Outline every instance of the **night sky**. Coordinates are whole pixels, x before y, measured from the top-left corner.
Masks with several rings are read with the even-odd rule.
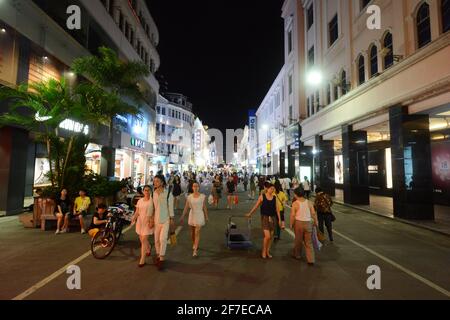
[[[281,12],[283,0],[171,0],[147,0],[150,11],[156,22],[160,35],[160,42],[157,48],[161,58],[161,67],[158,73],[164,77],[168,83],[168,91],[186,94],[194,105],[194,112],[208,127],[222,130],[243,128],[247,122],[248,109],[257,109],[281,68],[284,60],[283,23]]]

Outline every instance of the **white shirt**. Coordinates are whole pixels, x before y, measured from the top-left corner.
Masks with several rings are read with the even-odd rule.
[[[306,222],[310,222],[312,219],[309,202],[308,200],[307,200],[303,202],[299,201],[298,200],[299,206],[295,215],[295,220],[297,221]]]
[[[153,201],[155,213],[154,212],[155,218],[155,224],[158,224],[159,222],[160,214],[159,199],[159,194],[156,192],[154,192],[153,195]]]
[[[310,186],[309,182],[305,181],[303,181],[302,186],[303,184],[303,189],[306,191],[310,191]]]

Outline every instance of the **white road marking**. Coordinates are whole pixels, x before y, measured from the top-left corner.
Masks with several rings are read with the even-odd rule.
[[[85,253],[76,259],[70,262],[63,267],[58,270],[44,279],[34,285],[20,294],[13,298],[12,300],[22,300],[29,296],[55,279],[66,272],[67,268],[72,265],[75,265],[79,263],[92,254],[90,250]],[[130,226],[123,230],[123,234],[129,231],[133,226]]]
[[[335,229],[332,231],[344,239],[359,247],[384,261],[419,281],[437,291],[450,298],[450,292],[429,280],[419,275],[388,258],[379,253],[360,243],[343,234]],[[295,237],[294,233],[291,229],[287,228],[285,229],[294,239]],[[337,210],[333,211],[343,214],[346,214]]]

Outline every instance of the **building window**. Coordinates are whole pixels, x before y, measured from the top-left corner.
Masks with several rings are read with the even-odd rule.
[[[289,94],[292,94],[293,92],[293,78],[291,73],[289,76],[288,84],[289,82]]]
[[[384,48],[389,50],[388,54],[387,52],[384,58],[384,68],[386,69],[390,68],[393,64],[394,59],[393,58],[393,42],[392,35],[389,31],[385,36],[383,42],[383,44]]]
[[[443,32],[444,33],[448,32],[450,29],[450,0],[442,0],[441,5],[442,22]]]
[[[308,64],[309,66],[313,66],[314,64],[314,46],[313,46],[309,49],[308,54]]]
[[[318,112],[320,108],[320,102],[319,91],[316,91],[315,96],[315,109],[313,105],[313,115],[316,112]]]
[[[165,117],[166,113],[166,108],[164,107],[162,107],[162,115],[164,115]]]
[[[338,86],[336,85],[333,86],[334,92],[334,101],[338,100],[339,98]]]
[[[421,48],[430,42],[431,42],[431,34],[430,17],[430,13],[429,6],[427,3],[423,3],[419,9],[417,15],[416,23],[417,25],[418,47],[419,48]]]
[[[165,124],[161,124],[161,131],[164,135],[166,131],[166,125]]]
[[[114,0],[110,0],[109,3],[109,14],[112,15],[110,16],[114,18],[115,2]]]
[[[311,5],[307,10],[307,30],[309,30],[312,26],[314,23],[314,11],[313,4],[311,4]]]
[[[159,132],[160,130],[160,125],[158,122],[156,125],[156,131]]]
[[[361,6],[361,11],[366,8],[371,1],[372,0],[360,0]]]
[[[327,84],[327,89],[326,87],[327,93],[327,102],[326,100],[327,105],[331,104],[331,85],[329,84]]]
[[[161,110],[161,107],[159,106],[157,106],[157,114],[160,114]]]
[[[378,73],[378,51],[376,46],[374,45],[373,45],[370,50],[370,76],[371,78],[377,75]]]
[[[346,74],[345,70],[343,70],[341,76],[341,87],[342,95],[345,95],[348,91],[349,88],[347,88],[347,83]]]
[[[124,34],[125,32],[125,24],[124,17],[122,12],[120,12],[119,17],[119,27]]]
[[[128,40],[129,40],[129,38],[130,26],[128,22],[125,22],[125,35]]]
[[[336,14],[330,22],[329,25],[329,45],[330,47],[337,41],[338,37],[338,15]]]
[[[365,81],[365,61],[363,56],[361,55],[358,60],[358,81],[359,85],[362,85]]]
[[[289,121],[290,125],[294,120],[293,115],[293,109],[292,105],[290,106],[289,107]]]
[[[307,109],[307,117],[310,117],[310,99],[308,96],[306,105]]]
[[[292,30],[289,30],[288,33],[288,54],[292,52],[293,48]]]

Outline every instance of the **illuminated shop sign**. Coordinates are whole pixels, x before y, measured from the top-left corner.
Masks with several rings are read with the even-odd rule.
[[[89,134],[89,127],[75,121],[68,119],[67,119],[60,123],[59,127],[66,130],[73,132],[80,133],[83,131],[84,134],[87,135]]]
[[[130,142],[131,146],[142,149],[145,149],[146,147],[146,143],[143,141],[139,139],[133,138],[133,136],[130,140]]]

